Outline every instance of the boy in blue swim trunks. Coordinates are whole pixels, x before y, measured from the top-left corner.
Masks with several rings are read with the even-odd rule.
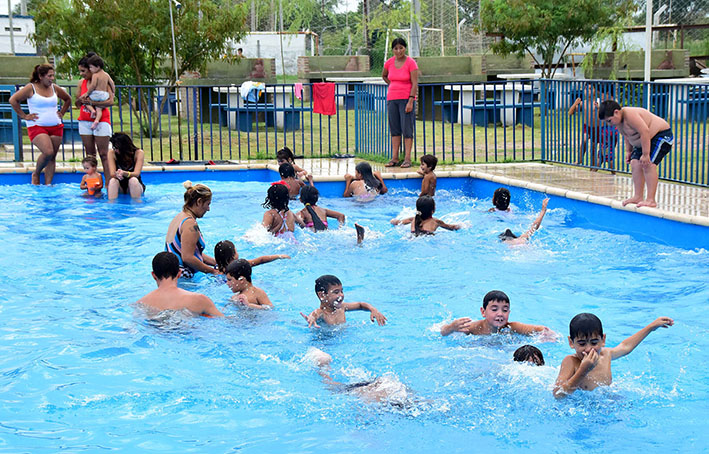
[[[626,162],[631,165],[634,190],[634,195],[630,198],[623,201],[623,205],[634,204],[639,206],[657,207],[655,198],[658,182],[658,175],[657,166],[671,149],[673,142],[673,136],[668,122],[644,108],[636,107],[621,107],[616,101],[606,100],[599,107],[599,118],[609,125],[615,126],[625,139],[626,143]],[[647,184],[647,196],[643,198],[644,188]]]

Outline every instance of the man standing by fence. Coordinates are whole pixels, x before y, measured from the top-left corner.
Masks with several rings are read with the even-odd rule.
[[[671,149],[673,142],[673,137],[669,124],[663,119],[643,108],[637,107],[621,107],[616,101],[606,100],[600,106],[598,115],[600,119],[617,128],[626,140],[626,163],[630,163],[634,188],[634,195],[630,198],[623,201],[623,205],[634,204],[640,206],[657,207],[655,197],[658,184],[658,175],[657,166]],[[647,196],[643,198],[644,188],[647,184]]]

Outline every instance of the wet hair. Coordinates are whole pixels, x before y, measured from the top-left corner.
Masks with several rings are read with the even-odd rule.
[[[95,54],[87,58],[86,62],[89,66],[90,65],[98,67],[102,69],[104,68],[105,64],[103,60],[99,55]]]
[[[536,347],[531,345],[523,345],[516,350],[513,355],[514,361],[519,362],[530,362],[538,366],[542,366],[545,364],[542,352]]]
[[[182,184],[186,188],[186,192],[184,194],[184,201],[183,210],[196,205],[200,200],[211,201],[212,197],[212,192],[210,188],[205,185],[201,184],[193,185],[191,181],[187,180]]]
[[[505,188],[501,187],[494,191],[492,202],[497,209],[501,211],[506,211],[509,207],[511,196],[509,190]]]
[[[226,272],[227,267],[233,260],[236,254],[236,250],[235,246],[230,240],[224,240],[219,242],[215,245],[214,252],[214,258],[216,262],[217,269],[223,273]]]
[[[569,327],[570,333],[570,337],[572,341],[581,336],[589,337],[595,334],[602,336],[603,332],[602,324],[599,318],[593,314],[589,313],[580,313],[571,320]]]
[[[600,105],[598,112],[598,116],[600,120],[604,120],[609,117],[613,116],[614,112],[617,110],[621,110],[619,103],[614,100],[604,100]]]
[[[313,208],[316,205],[319,198],[319,191],[313,186],[304,186],[300,192],[300,200],[305,206],[312,218],[313,226],[316,231],[322,230],[326,230],[327,226],[317,214]]]
[[[322,292],[327,293],[331,287],[338,285],[342,285],[341,281],[337,277],[333,275],[323,275],[316,279],[315,284],[315,293]]]
[[[502,233],[498,235],[500,241],[506,241],[518,238],[517,234],[516,236],[509,228]]]
[[[98,55],[94,52],[90,51],[78,61],[77,65],[88,69],[88,62],[89,58]]]
[[[289,211],[288,204],[290,198],[288,188],[285,184],[278,182],[280,183],[273,183],[268,189],[266,198],[262,206],[267,209],[274,209],[278,211]]]
[[[432,196],[422,196],[417,199],[416,206],[417,211],[416,215],[414,219],[414,234],[419,235],[426,232],[422,232],[422,222],[432,217],[435,210],[435,202]]]
[[[295,157],[292,151],[287,147],[283,147],[283,148],[277,151],[276,156],[277,160],[283,160],[287,162],[293,163],[295,159]]]
[[[30,83],[36,83],[40,82],[41,77],[45,76],[50,70],[54,70],[53,65],[46,63],[38,65],[37,64],[34,68],[32,73],[30,77]]]
[[[381,187],[381,182],[373,175],[371,165],[366,162],[361,162],[355,166],[355,170],[360,173],[365,184],[369,187],[375,189],[379,191]]]
[[[288,163],[284,163],[279,166],[279,173],[282,179],[291,178],[295,178],[296,174],[295,175],[295,170],[292,164]]]
[[[244,259],[239,259],[234,261],[233,261],[227,266],[226,270],[226,274],[236,279],[240,277],[244,277],[248,282],[251,282],[252,267],[248,261]]]
[[[82,159],[82,164],[88,163],[89,165],[93,167],[97,167],[98,166],[98,162],[95,156],[87,156]]]
[[[152,270],[158,280],[170,278],[177,278],[180,269],[178,257],[171,252],[163,251],[155,255],[152,261]]]
[[[432,170],[434,170],[437,164],[438,160],[438,158],[433,155],[425,154],[420,159],[421,162],[425,164]]]
[[[407,44],[405,40],[403,38],[399,37],[393,40],[391,46],[391,47],[393,50],[396,45],[401,45],[405,48],[407,48]]]
[[[504,292],[497,290],[492,290],[485,295],[483,299],[483,304],[482,306],[485,310],[489,302],[498,301],[505,302],[510,304],[509,298]]]

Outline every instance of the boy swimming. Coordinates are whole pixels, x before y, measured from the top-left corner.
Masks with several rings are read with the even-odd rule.
[[[334,325],[343,324],[346,322],[345,311],[366,310],[370,312],[370,319],[373,323],[375,321],[381,326],[386,324],[387,318],[370,304],[362,302],[343,303],[344,295],[341,282],[336,276],[330,275],[324,275],[315,280],[315,291],[321,302],[320,307],[307,316],[301,312],[301,314],[308,323],[309,327],[321,328],[317,323],[320,320],[329,325]]]
[[[232,262],[228,265],[226,270],[227,284],[235,294],[231,299],[253,309],[268,309],[273,307],[271,301],[263,290],[254,286],[251,281],[251,276],[252,268],[248,260],[243,259],[239,259]]]
[[[612,383],[611,361],[624,356],[633,351],[642,340],[650,333],[660,327],[667,328],[675,323],[670,317],[660,317],[650,324],[622,342],[614,348],[604,348],[606,339],[600,319],[591,313],[582,313],[575,316],[570,323],[569,346],[576,351],[574,355],[568,355],[562,362],[554,388],[553,393],[557,399],[573,393],[576,389],[592,390],[599,386],[606,386]]]
[[[481,335],[487,335],[495,333],[508,332],[529,335],[538,332],[551,332],[550,328],[540,325],[534,325],[517,322],[509,322],[508,320],[510,309],[510,304],[509,297],[502,291],[494,290],[487,293],[483,299],[483,304],[481,308],[481,313],[483,320],[474,321],[467,317],[457,319],[450,323],[443,326],[440,331],[444,337],[454,332],[461,332],[466,334]]]

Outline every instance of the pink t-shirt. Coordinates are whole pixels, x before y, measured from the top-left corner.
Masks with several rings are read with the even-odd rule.
[[[387,76],[390,81],[387,96],[387,100],[393,100],[408,99],[411,94],[412,83],[411,78],[411,72],[419,69],[416,62],[413,58],[407,57],[407,59],[401,68],[396,68],[396,58],[392,57],[385,62],[384,67],[388,72]]]

